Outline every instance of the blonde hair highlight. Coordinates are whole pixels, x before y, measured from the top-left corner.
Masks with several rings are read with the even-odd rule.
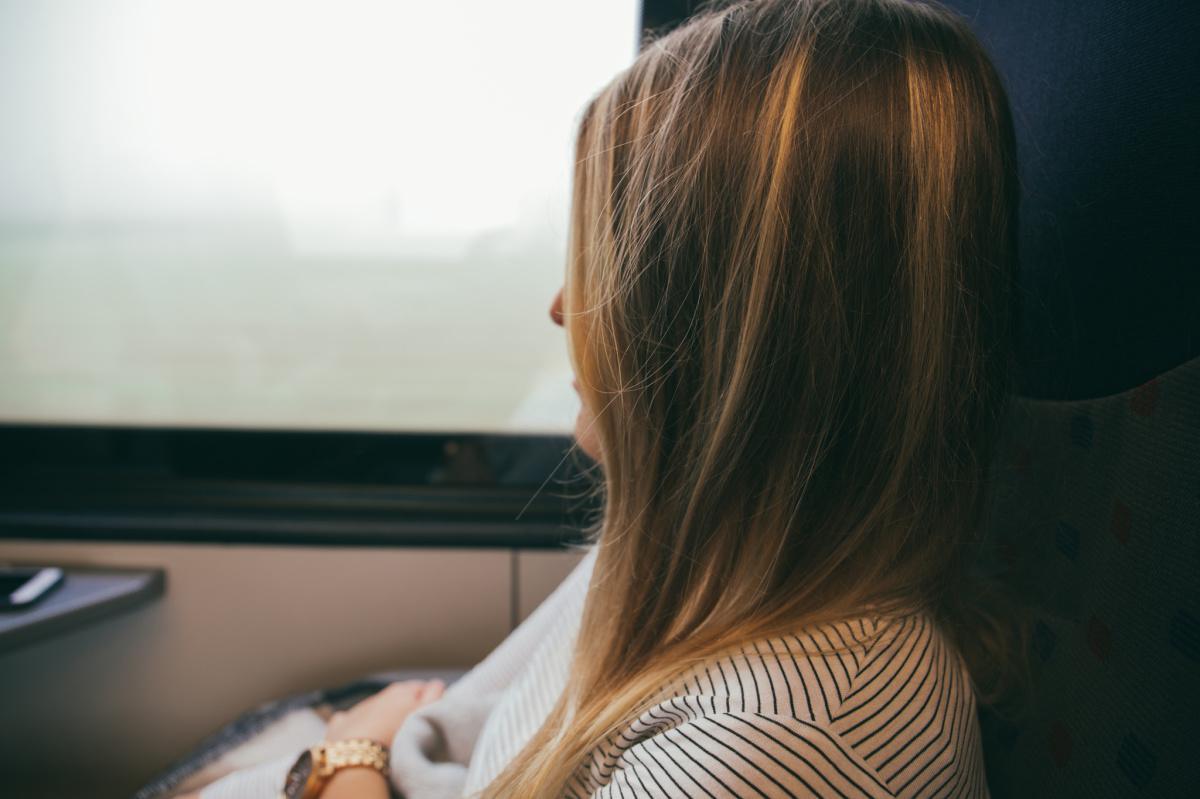
[[[917,607],[932,614],[969,662],[981,698],[993,699],[1010,671],[1014,648],[1003,616],[991,609],[968,570],[996,428],[1007,396],[1015,314],[1017,189],[1012,121],[1002,84],[982,48],[961,19],[933,3],[903,0],[754,0],[711,5],[681,27],[647,43],[640,56],[587,106],[579,128],[564,308],[570,353],[603,455],[603,515],[591,531],[598,550],[566,689],[541,727],[484,796],[559,797],[588,756],[688,666],[758,639],[872,611],[885,616]]]

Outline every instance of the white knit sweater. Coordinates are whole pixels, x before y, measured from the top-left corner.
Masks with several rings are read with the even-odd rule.
[[[662,689],[656,704],[595,750],[568,788],[568,795],[587,798],[700,796],[987,797],[972,688],[963,663],[927,616],[915,614],[890,620],[869,616],[749,644],[737,655],[701,664]],[[395,789],[406,799],[456,799],[480,790],[503,769],[543,721],[564,687],[595,555],[592,550],[543,604],[483,661],[446,690],[444,697],[408,716],[393,740],[391,766]],[[202,792],[203,799],[274,799],[294,754],[228,775]]]

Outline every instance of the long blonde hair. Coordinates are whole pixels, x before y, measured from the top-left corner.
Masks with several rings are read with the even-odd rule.
[[[592,531],[598,551],[566,688],[541,729],[485,791],[485,796],[559,797],[587,754],[643,709],[681,669],[745,642],[876,609],[921,608],[934,615],[968,660],[981,695],[999,678],[1006,656],[1000,625],[979,602],[965,569],[980,516],[984,480],[1009,382],[1015,303],[1017,185],[1012,124],[1003,86],[979,43],[961,19],[933,3],[904,0],[752,0],[710,6],[683,26],[655,40],[587,106],[579,128],[564,306],[570,353],[603,455],[603,516]]]

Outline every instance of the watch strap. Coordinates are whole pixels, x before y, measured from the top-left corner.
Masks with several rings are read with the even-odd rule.
[[[387,747],[374,740],[363,738],[354,738],[325,743],[319,746],[320,754],[314,765],[319,775],[327,780],[340,769],[361,767],[372,768],[386,777],[389,773],[389,753]]]

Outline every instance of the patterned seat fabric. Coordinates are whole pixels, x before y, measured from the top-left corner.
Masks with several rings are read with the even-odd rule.
[[[984,728],[991,786],[995,797],[1065,797],[1188,796],[1200,789],[1200,589],[1200,361],[1198,357],[1128,392],[1086,401],[1014,401],[997,455],[986,528],[1002,572],[1033,611],[1031,656],[1034,693],[1023,717],[1015,722],[984,714]]]

